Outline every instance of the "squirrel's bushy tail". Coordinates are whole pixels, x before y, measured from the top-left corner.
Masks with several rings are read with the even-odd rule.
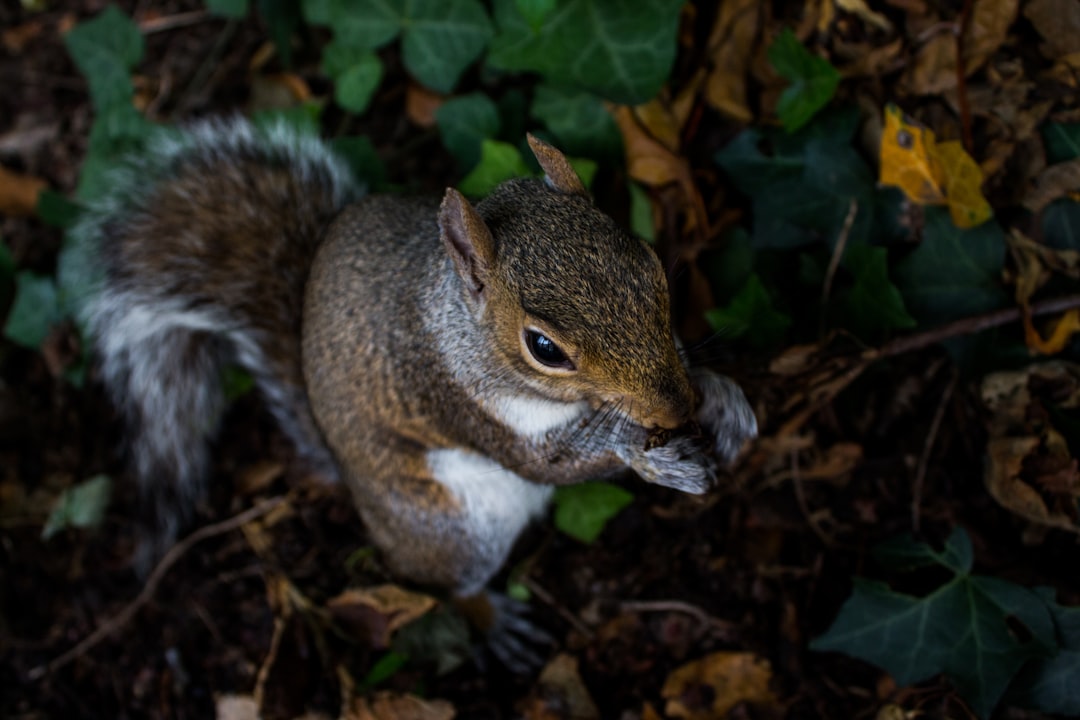
[[[249,372],[278,421],[303,454],[322,466],[331,464],[311,416],[303,386],[300,363],[300,323],[304,285],[314,252],[329,220],[362,193],[343,162],[318,139],[282,123],[258,128],[242,120],[202,122],[157,139],[142,153],[124,160],[112,174],[108,195],[95,203],[74,230],[73,239],[93,261],[96,290],[82,307],[81,318],[99,356],[102,378],[124,419],[130,463],[146,501],[143,522],[151,532],[139,555],[144,566],[174,541],[200,494],[209,469],[208,446],[216,431],[225,405],[222,374],[231,363]]]

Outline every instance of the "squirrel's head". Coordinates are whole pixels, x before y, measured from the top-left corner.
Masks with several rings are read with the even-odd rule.
[[[440,209],[439,222],[443,242],[464,285],[466,304],[491,338],[501,364],[541,396],[571,402],[585,399],[595,406],[610,404],[644,428],[677,428],[690,418],[694,402],[693,390],[676,348],[669,319],[669,292],[663,268],[651,248],[622,231],[590,201],[585,188],[565,157],[556,149],[530,136],[529,143],[546,176],[545,180],[522,179],[505,182],[475,208],[458,191],[449,188]]]

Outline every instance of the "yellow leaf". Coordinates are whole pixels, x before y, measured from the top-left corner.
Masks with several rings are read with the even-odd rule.
[[[1056,324],[1049,338],[1044,340],[1027,315],[1024,317],[1025,337],[1026,344],[1031,348],[1045,355],[1052,355],[1062,351],[1074,333],[1080,331],[1080,310],[1073,309],[1066,312]]]
[[[905,119],[900,109],[894,105],[888,105],[885,112],[885,124],[881,140],[879,181],[884,185],[895,186],[902,190],[909,199],[918,204],[944,204],[946,200],[944,186],[944,177],[939,160],[933,149],[936,145],[934,132]]]
[[[661,693],[667,701],[665,711],[668,716],[690,720],[706,720],[723,717],[738,704],[745,703],[774,706],[778,701],[769,688],[772,671],[768,661],[751,653],[720,651],[684,665],[671,673],[666,680]]]
[[[992,210],[982,193],[983,172],[979,166],[963,148],[959,141],[948,141],[937,144],[934,151],[944,176],[944,187],[947,202],[953,222],[959,228],[971,228],[981,224],[992,216]]]

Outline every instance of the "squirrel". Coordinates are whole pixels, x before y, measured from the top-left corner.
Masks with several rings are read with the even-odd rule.
[[[509,180],[475,205],[451,187],[441,199],[368,194],[324,142],[281,121],[258,127],[243,119],[199,121],[121,162],[107,197],[93,205],[74,229],[76,241],[93,247],[98,286],[80,314],[99,358],[101,377],[126,424],[132,472],[140,481],[160,543],[171,543],[190,514],[208,473],[208,447],[226,407],[221,374],[232,363],[247,371],[286,435],[317,470],[344,482],[389,571],[418,584],[443,588],[459,599],[482,598],[524,526],[543,512],[554,486],[607,477],[631,469],[647,482],[701,494],[714,482],[717,462],[728,462],[757,430],[754,414],[736,383],[702,368],[688,369],[670,325],[667,278],[655,253],[596,208],[571,165],[558,150],[530,135],[527,140],[546,177]]]

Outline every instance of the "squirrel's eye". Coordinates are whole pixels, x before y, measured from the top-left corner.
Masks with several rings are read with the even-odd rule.
[[[570,369],[574,366],[562,350],[549,338],[541,333],[533,330],[526,330],[526,344],[533,357],[541,364],[554,368],[563,368]]]

